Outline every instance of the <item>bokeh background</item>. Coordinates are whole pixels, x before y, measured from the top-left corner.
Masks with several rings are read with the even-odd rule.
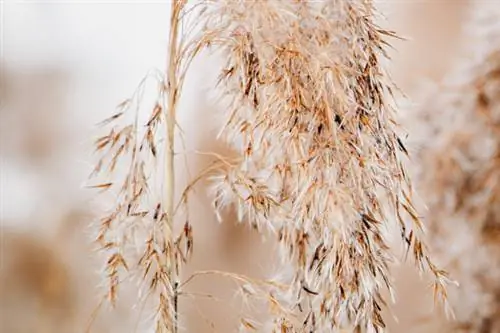
[[[90,318],[96,317],[90,330],[95,333],[134,332],[139,310],[132,295],[126,293],[115,312],[105,308],[96,316],[93,310],[99,302],[99,260],[92,250],[89,225],[99,212],[92,193],[82,187],[94,161],[90,146],[96,134],[95,124],[113,112],[117,104],[129,97],[141,79],[151,70],[164,68],[168,31],[169,3],[165,1],[1,1],[1,27],[0,194],[1,252],[0,275],[0,333],[61,333],[86,332]],[[378,6],[387,19],[382,25],[396,31],[408,40],[394,42],[393,61],[388,64],[394,80],[408,97],[400,102],[403,109],[419,104],[425,92],[435,87],[454,64],[467,41],[462,28],[474,0],[378,0]],[[198,269],[220,269],[255,274],[270,265],[269,245],[245,227],[237,226],[230,215],[223,224],[217,223],[204,192],[198,191],[191,219],[195,222],[196,255],[191,266]],[[397,305],[392,307],[391,332],[445,332],[447,327],[440,314],[433,309],[431,292],[411,267],[403,265],[394,268],[398,293]],[[224,153],[224,148],[214,141],[210,124],[217,110],[208,97],[205,83],[211,76],[209,58],[197,61],[184,93],[180,117],[189,148]],[[228,300],[223,302],[204,300],[185,305],[185,325],[188,332],[229,332],[234,323],[236,307],[229,304],[233,296],[231,287],[219,281],[207,280],[198,286]],[[190,172],[195,173],[208,163],[208,159],[190,158]],[[208,318],[216,324],[214,330],[208,322]]]

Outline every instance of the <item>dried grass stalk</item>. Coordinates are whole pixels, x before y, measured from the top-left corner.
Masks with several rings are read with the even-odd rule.
[[[109,298],[114,301],[122,270],[129,270],[149,290],[145,293],[157,295],[157,332],[177,332],[178,296],[185,295],[187,286],[194,278],[215,274],[231,279],[241,287],[241,294],[245,299],[268,303],[271,319],[262,325],[246,316],[241,321],[241,329],[280,332],[318,332],[342,329],[373,332],[384,332],[385,324],[381,312],[386,301],[381,294],[385,287],[392,292],[389,265],[394,255],[382,236],[391,218],[397,219],[402,238],[420,268],[429,270],[434,274],[436,299],[445,295],[446,274],[433,264],[421,239],[424,228],[411,201],[411,186],[401,159],[407,152],[398,134],[391,103],[392,87],[380,63],[385,56],[386,39],[396,34],[376,27],[372,1],[331,0],[318,2],[281,0],[265,1],[216,1],[206,0],[188,8],[185,1],[172,2],[171,28],[167,82],[160,81],[160,97],[145,127],[137,120],[124,126],[117,125],[126,113],[124,109],[105,122],[115,125],[110,132],[96,141],[96,148],[103,156],[94,171],[107,173],[121,167],[125,168],[125,179],[106,180],[94,186],[106,190],[117,190],[118,200],[110,214],[102,219],[98,240],[108,253]],[[235,162],[218,156],[218,161],[193,181],[209,176],[217,165],[219,170],[212,178],[215,185],[214,205],[217,211],[235,203],[240,220],[246,220],[260,232],[273,231],[280,242],[282,265],[279,278],[263,281],[235,274],[212,271],[197,272],[181,281],[179,268],[194,248],[190,220],[174,237],[174,187],[173,144],[176,110],[186,72],[193,58],[204,48],[216,48],[227,61],[220,77],[224,101],[227,105],[222,136],[239,154]],[[156,180],[157,173],[166,175],[161,200],[153,202]],[[181,35],[181,21],[185,31],[195,31],[185,20],[204,24],[201,35]],[[159,145],[161,122],[166,126],[166,146]],[[159,151],[166,151],[165,166],[155,160]],[[125,110],[133,107],[138,101],[134,98],[121,105]],[[181,202],[186,203],[191,184],[181,194]]]
[[[432,230],[432,244],[438,254],[461,284],[461,288],[451,296],[451,301],[456,310],[457,328],[469,332],[500,332],[500,268],[497,264],[500,260],[500,11],[497,4],[486,2],[477,2],[468,30],[468,58],[447,79],[442,88],[431,94],[421,110],[422,120],[429,130],[422,143],[421,157],[423,161],[419,176],[421,189],[429,203],[429,220]]]
[[[132,97],[120,104],[118,112],[101,123],[111,128],[109,132],[95,141],[96,151],[101,155],[91,177],[105,176],[104,180],[91,187],[114,193],[116,201],[109,213],[101,219],[98,234],[96,239],[103,251],[107,253],[106,274],[108,285],[108,299],[112,304],[116,303],[118,287],[122,281],[130,277],[138,279],[140,284],[139,301],[144,303],[151,295],[155,296],[156,311],[155,332],[178,332],[178,308],[180,268],[182,263],[186,262],[191,254],[193,246],[192,228],[188,220],[176,235],[174,228],[175,198],[174,140],[176,127],[176,114],[184,80],[189,64],[200,49],[181,32],[181,25],[187,11],[186,0],[171,2],[169,48],[166,74],[154,73],[143,81]],[[143,124],[138,113],[141,105],[144,86],[149,78],[155,79],[158,87],[158,97],[147,120]],[[163,163],[159,156],[164,153]],[[131,112],[132,120],[126,118]]]

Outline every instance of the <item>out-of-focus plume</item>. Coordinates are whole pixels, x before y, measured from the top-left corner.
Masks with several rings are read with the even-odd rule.
[[[460,283],[460,288],[451,294],[452,304],[456,311],[458,327],[468,332],[500,332],[500,233],[500,8],[496,2],[478,1],[474,5],[467,31],[467,52],[462,62],[437,91],[433,92],[423,106],[420,114],[423,125],[420,130],[427,129],[422,138],[420,155],[422,162],[419,172],[420,190],[429,206],[428,219],[432,229],[432,245],[437,250],[442,261]]]

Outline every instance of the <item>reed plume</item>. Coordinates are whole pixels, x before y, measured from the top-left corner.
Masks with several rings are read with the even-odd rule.
[[[419,268],[433,273],[436,298],[445,298],[446,274],[432,263],[422,239],[423,225],[412,203],[411,186],[403,162],[407,152],[395,121],[392,94],[394,88],[382,66],[389,38],[397,38],[394,32],[381,29],[374,22],[376,13],[371,1],[330,0],[321,2],[293,1],[216,1],[206,0],[188,7],[185,0],[172,2],[170,43],[166,79],[159,79],[160,97],[145,127],[137,121],[122,127],[115,126],[126,113],[122,110],[105,122],[115,124],[111,132],[96,141],[97,149],[104,154],[95,171],[113,172],[119,161],[126,171],[125,179],[100,182],[93,187],[118,191],[118,201],[110,214],[102,219],[98,241],[110,255],[106,266],[110,283],[109,298],[114,301],[121,271],[130,270],[157,298],[157,332],[176,332],[178,328],[178,298],[193,279],[204,275],[215,274],[234,280],[249,301],[263,302],[269,306],[269,316],[262,324],[246,315],[241,320],[241,330],[279,332],[318,332],[345,329],[356,331],[383,332],[385,327],[382,311],[386,301],[382,295],[384,289],[392,290],[389,267],[394,253],[384,239],[385,229],[396,219],[403,240]],[[234,205],[240,221],[246,221],[260,233],[274,233],[280,245],[278,276],[267,280],[214,271],[197,272],[181,281],[180,267],[193,249],[193,232],[189,220],[175,234],[174,221],[179,205],[186,202],[193,183],[208,176],[213,183],[214,207],[218,215],[226,207]],[[205,48],[219,53],[226,62],[220,74],[218,91],[225,110],[221,137],[236,151],[237,159],[218,156],[214,164],[181,192],[174,188],[173,144],[177,106],[186,72],[192,59]],[[185,36],[184,22],[190,18],[202,27],[201,33]],[[162,190],[150,174],[165,174]],[[160,144],[159,123],[166,127],[166,143]],[[151,202],[153,188],[164,193],[159,201]],[[164,150],[165,164],[158,162],[155,157]],[[121,105],[128,109],[138,101],[131,99]],[[176,195],[182,198],[177,207],[173,201]]]
[[[250,2],[229,1],[214,3],[208,22],[218,22],[210,30],[226,32],[218,41],[227,64],[221,76],[228,113],[222,135],[239,153],[241,160],[228,167],[214,179],[217,209],[233,203],[241,220],[246,220],[258,230],[265,228],[275,231],[281,245],[281,257],[293,273],[286,283],[291,285],[286,293],[278,292],[279,300],[270,295],[270,299],[281,304],[275,316],[274,332],[325,331],[351,326],[357,330],[382,331],[385,326],[381,311],[385,301],[380,294],[384,287],[392,291],[389,267],[392,257],[391,250],[384,240],[382,229],[387,226],[391,215],[397,217],[403,239],[411,249],[418,265],[429,268],[436,278],[435,291],[444,295],[445,274],[430,261],[420,237],[422,224],[412,204],[409,183],[401,158],[407,152],[397,132],[390,100],[393,88],[381,66],[388,38],[396,37],[393,32],[382,30],[374,24],[374,7],[369,1],[327,1],[318,3],[279,1]],[[409,225],[404,221],[403,212],[413,221]],[[387,210],[385,200],[392,204],[392,211]]]
[[[500,12],[497,5],[489,2],[479,2],[474,6],[466,32],[468,41],[466,55],[459,66],[448,77],[441,88],[431,93],[421,110],[422,122],[428,129],[423,140],[420,155],[422,162],[419,178],[421,190],[429,204],[429,223],[432,229],[431,243],[437,254],[446,264],[461,284],[461,288],[451,294],[450,299],[456,311],[457,321],[456,328],[467,332],[500,332],[500,269],[496,264],[500,259],[500,64]]]

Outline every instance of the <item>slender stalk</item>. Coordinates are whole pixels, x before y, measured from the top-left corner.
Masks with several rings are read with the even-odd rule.
[[[181,1],[172,1],[171,8],[171,29],[169,39],[169,55],[167,67],[167,85],[168,97],[166,115],[166,126],[168,141],[165,154],[165,208],[167,221],[164,227],[164,233],[165,241],[171,244],[175,242],[173,234],[174,222],[174,203],[175,187],[174,146],[175,120],[178,92],[179,91],[177,74],[178,38],[179,18],[181,10],[185,2]],[[178,297],[177,286],[179,285],[178,276],[174,262],[175,258],[167,268],[169,279],[173,285],[173,291],[172,306],[174,311],[173,326],[172,324],[173,333],[177,333],[178,323]]]
[[[174,143],[175,117],[177,102],[177,94],[178,90],[177,83],[176,58],[177,52],[178,22],[180,9],[176,1],[172,2],[171,27],[169,46],[169,58],[167,67],[168,103],[168,107],[166,111],[166,126],[168,139],[168,143],[165,157],[166,167],[165,173],[166,207],[166,211],[169,224],[168,227],[173,227],[173,220],[174,194],[175,188],[174,177],[175,173],[174,166]],[[165,236],[171,237],[171,229],[165,228]]]

